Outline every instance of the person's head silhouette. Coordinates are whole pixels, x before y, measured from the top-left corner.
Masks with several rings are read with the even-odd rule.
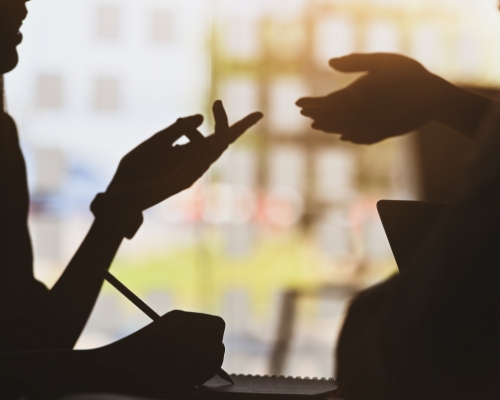
[[[27,14],[26,2],[30,0],[0,0],[0,73],[3,74],[8,72],[15,68],[18,62],[17,46],[19,45],[22,39],[22,36],[19,30]]]

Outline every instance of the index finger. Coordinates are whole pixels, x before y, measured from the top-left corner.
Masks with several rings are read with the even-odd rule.
[[[209,149],[208,153],[204,155],[211,162],[215,162],[224,152],[228,147],[231,144],[235,141],[245,132],[263,118],[263,114],[260,112],[256,112],[249,115],[236,123],[229,128],[228,134],[223,136],[214,134],[206,138],[209,145]]]
[[[347,106],[352,105],[353,101],[352,89],[351,85],[346,88],[336,91],[332,93],[327,96],[312,98],[305,98],[298,100],[296,104],[301,108],[319,106],[323,107],[328,106]]]
[[[244,133],[262,119],[264,115],[260,112],[254,112],[231,126],[229,129],[229,143],[233,143],[235,141]]]
[[[299,107],[317,106],[320,105],[326,101],[326,96],[322,96],[324,97],[305,97],[298,100],[297,100],[295,104]]]
[[[346,56],[330,59],[329,64],[330,66],[338,71],[351,73],[356,72],[361,72],[372,71],[378,68],[381,63],[387,55],[380,53],[355,53]]]
[[[231,126],[228,130],[228,135],[222,140],[219,139],[221,136],[214,134],[208,137],[207,138],[212,145],[216,147],[224,146],[225,147],[237,140],[238,138],[250,128],[262,119],[264,115],[260,112],[256,112],[247,116],[241,120]]]

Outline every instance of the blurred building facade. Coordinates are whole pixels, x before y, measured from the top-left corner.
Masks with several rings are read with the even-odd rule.
[[[417,59],[431,70],[459,84],[493,88],[500,84],[500,33],[495,1],[451,0],[251,0],[102,0],[82,1],[48,0],[29,4],[31,14],[24,27],[25,40],[20,48],[21,64],[7,79],[8,108],[17,121],[27,160],[32,196],[32,227],[38,275],[50,285],[67,262],[92,220],[87,207],[95,194],[105,189],[121,157],[144,139],[182,116],[204,111],[208,116],[212,100],[223,99],[232,122],[258,109],[267,117],[233,146],[198,185],[146,213],[146,223],[132,243],[125,242],[113,270],[161,313],[177,307],[222,314],[227,322],[227,361],[230,371],[264,373],[276,328],[282,293],[285,289],[314,290],[325,284],[367,284],[383,278],[394,270],[394,262],[374,206],[380,198],[410,199],[422,196],[414,135],[360,148],[338,141],[335,137],[312,131],[293,103],[300,97],[323,95],[347,85],[357,77],[335,73],[328,68],[327,59],[355,52],[399,52]],[[331,375],[334,337],[342,318],[343,302],[306,299],[300,303],[297,330],[287,374]],[[92,346],[120,337],[149,321],[107,288],[98,303],[81,346]],[[211,117],[202,129],[208,134]]]

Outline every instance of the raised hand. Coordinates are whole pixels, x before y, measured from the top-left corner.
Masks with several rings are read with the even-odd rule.
[[[366,74],[347,87],[324,97],[302,98],[296,104],[303,109],[301,113],[313,120],[312,128],[326,132],[339,134],[342,140],[362,144],[371,144],[387,138],[407,133],[417,129],[444,113],[452,101],[452,92],[458,89],[437,76],[432,74],[416,61],[401,55],[378,53],[376,54],[355,54],[330,60],[331,67],[340,72],[353,73],[365,72]]]
[[[172,146],[180,137],[192,134],[203,121],[203,117],[198,115],[178,120],[175,124],[155,135],[141,144],[125,156],[120,163],[116,174],[108,188],[106,194],[110,198],[109,202],[125,210],[142,211],[155,205],[189,187],[207,171],[211,164],[217,160],[231,143],[262,118],[262,113],[253,113],[229,127],[227,116],[221,101],[214,102],[213,111],[216,124],[215,133],[204,140],[191,142],[181,146]]]

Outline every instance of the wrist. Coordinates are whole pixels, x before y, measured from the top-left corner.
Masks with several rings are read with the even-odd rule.
[[[440,90],[441,92],[441,99],[434,119],[438,122],[443,124],[465,135],[473,137],[485,113],[491,105],[492,100],[464,89],[458,87],[440,78],[442,81]]]
[[[99,193],[92,202],[90,208],[98,224],[102,226],[114,229],[118,229],[126,238],[131,239],[136,233],[142,224],[143,220],[143,216],[141,210],[135,210],[128,206],[123,202],[116,201],[113,196],[111,196],[107,193]]]

